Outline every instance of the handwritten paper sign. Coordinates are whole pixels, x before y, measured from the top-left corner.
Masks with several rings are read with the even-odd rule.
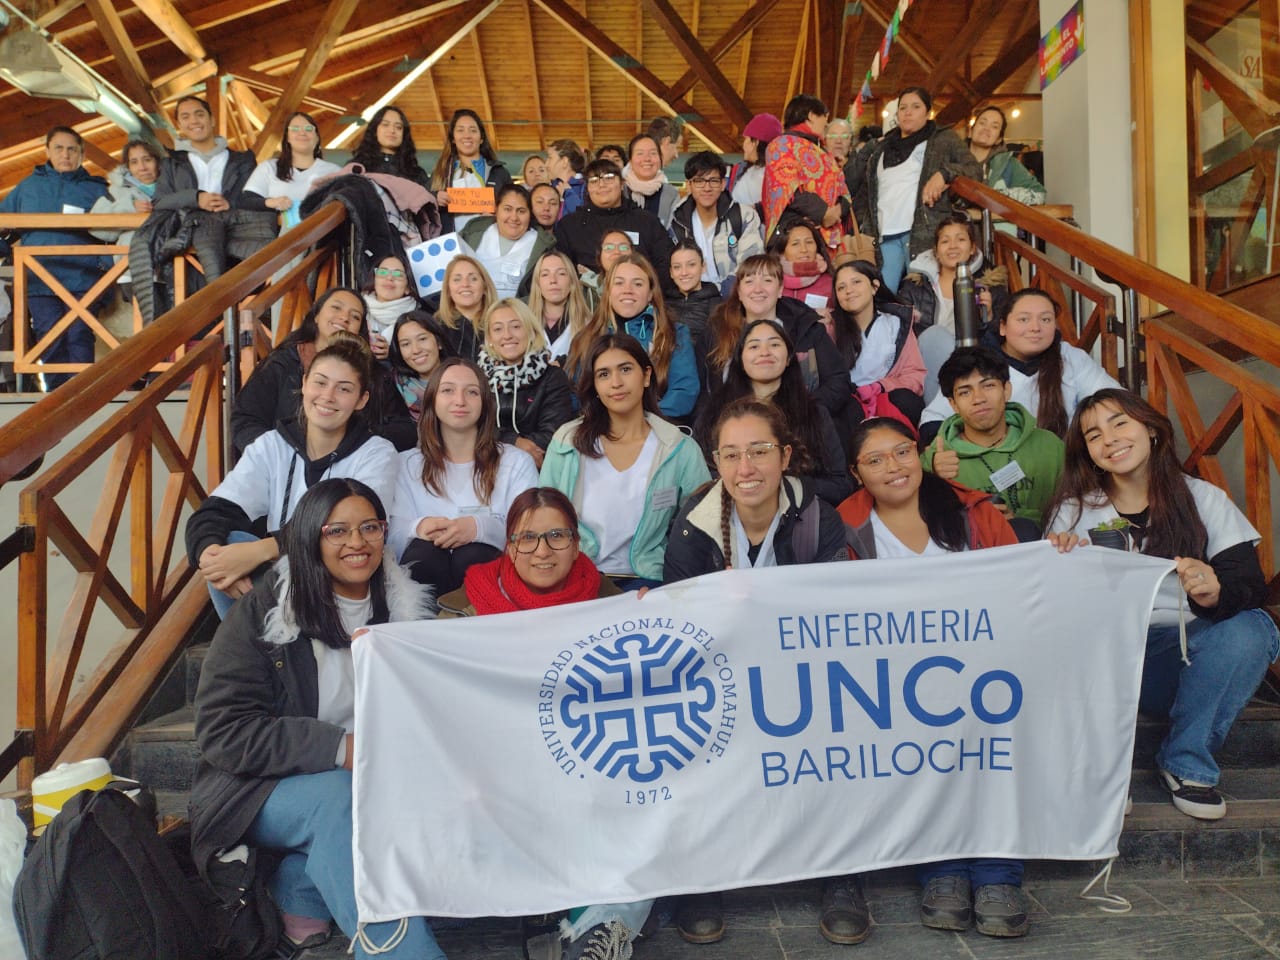
[[[448,191],[448,209],[451,214],[487,214],[492,215],[495,211],[495,196],[493,188],[489,187],[468,188],[450,187]]]

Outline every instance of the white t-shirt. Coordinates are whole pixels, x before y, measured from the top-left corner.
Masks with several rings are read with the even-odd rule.
[[[246,183],[244,189],[265,198],[280,196],[288,196],[295,206],[302,204],[315,179],[336,174],[342,170],[337,164],[321,159],[316,159],[310,167],[304,170],[293,169],[291,179],[287,181],[279,179],[276,172],[277,162],[274,158],[260,163],[255,169]]]
[[[764,171],[764,165],[753,165],[744,170],[739,176],[734,185],[731,195],[733,202],[753,207],[762,202],[762,195]]]
[[[1260,535],[1226,493],[1214,484],[1192,477],[1184,477],[1185,481],[1192,495],[1197,512],[1207,531],[1208,539],[1206,553],[1209,560],[1228,549],[1242,543],[1248,543],[1255,546],[1260,542]],[[1078,507],[1075,501],[1068,501],[1050,521],[1046,532],[1072,532],[1087,539],[1090,530],[1120,515],[1100,490],[1096,500],[1087,498],[1078,520],[1071,524]],[[1175,573],[1170,573],[1162,583],[1157,594],[1151,622],[1152,626],[1177,625],[1180,607],[1185,607],[1187,620],[1195,618]]]
[[[494,490],[488,503],[482,503],[476,493],[473,482],[474,464],[446,462],[442,496],[429,491],[422,482],[423,456],[417,448],[401,453],[395,507],[390,517],[389,544],[396,558],[401,557],[406,546],[415,537],[418,523],[425,517],[436,516],[450,518],[473,516],[477,525],[476,542],[486,543],[500,549],[505,545],[506,515],[511,502],[523,491],[538,485],[538,473],[531,455],[513,445],[502,444]]]
[[[702,252],[704,267],[702,281],[719,284],[722,279],[717,271],[714,254],[713,243],[716,223],[714,219],[708,231],[704,226],[696,209],[692,216],[692,236]]]
[[[876,559],[931,557],[945,555],[947,551],[930,538],[923,551],[917,553],[901,541],[883,522],[873,509],[871,518],[876,554]]]
[[[584,495],[579,520],[597,534],[599,543],[596,565],[601,572],[609,574],[635,575],[630,559],[630,545],[644,513],[646,490],[658,451],[658,438],[651,430],[635,462],[625,470],[616,470],[606,456],[581,458],[581,487]]]
[[[317,666],[317,682],[318,700],[317,719],[341,727],[348,733],[354,732],[354,672],[351,648],[334,649],[318,640],[311,640],[312,647]],[[343,626],[349,635],[369,623],[373,608],[371,594],[360,600],[353,600],[336,595],[335,599]],[[346,749],[345,738],[339,745],[335,765],[341,765],[345,759]]]
[[[893,167],[885,167],[883,154],[879,160],[877,210],[881,238],[909,232],[914,222],[926,143],[922,141],[903,162]]]

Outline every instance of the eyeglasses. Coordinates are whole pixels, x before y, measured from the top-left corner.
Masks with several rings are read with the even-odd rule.
[[[362,540],[367,543],[378,543],[384,539],[388,525],[388,521],[371,519],[354,526],[342,523],[323,524],[321,528],[321,534],[330,544],[341,545],[349,541],[350,535],[353,530],[357,530]]]
[[[538,534],[530,531],[514,534],[509,537],[509,542],[514,545],[517,553],[522,554],[533,554],[538,548],[539,541],[545,541],[549,548],[556,551],[561,551],[570,547],[576,539],[576,532],[567,528],[555,528]]]
[[[700,178],[695,178],[688,181],[691,186],[699,187],[718,186],[723,183],[723,177],[704,177]]]
[[[401,270],[396,270],[384,268],[376,268],[374,272],[376,276],[386,278],[388,277],[398,279],[402,279],[405,277],[405,273]]]
[[[603,181],[607,182],[618,179],[620,175],[613,173],[607,173],[586,178],[588,185],[597,184]]]
[[[724,447],[713,451],[713,457],[718,466],[736,466],[745,458],[754,463],[760,462],[771,455],[772,451],[782,447],[779,443],[761,441],[749,444],[744,451],[736,447]]]
[[[602,245],[602,251],[607,252],[615,252],[626,253],[631,252],[632,248],[631,244],[621,243],[607,243]]]
[[[289,132],[298,133],[312,133],[316,131],[316,129],[313,125],[307,124],[305,125],[289,126]]]
[[[891,459],[900,465],[908,465],[918,458],[918,451],[915,444],[908,442],[897,446],[887,454],[883,453],[875,453],[856,461],[858,465],[872,472],[878,472],[887,468]]]

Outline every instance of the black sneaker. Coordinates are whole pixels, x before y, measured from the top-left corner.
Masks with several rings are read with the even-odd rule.
[[[923,925],[935,929],[954,931],[966,931],[972,919],[971,888],[969,878],[955,875],[943,875],[930,880],[923,893],[921,903],[921,921]]]
[[[1215,786],[1182,779],[1162,769],[1157,768],[1158,779],[1163,787],[1169,792],[1173,805],[1181,812],[1194,818],[1206,820],[1217,820],[1223,818],[1226,812],[1225,802]]]
[[[724,936],[725,929],[722,893],[715,893],[688,895],[679,898],[676,916],[677,929],[681,937],[688,942],[696,944],[705,944],[717,942]]]
[[[859,878],[852,876],[828,879],[824,883],[822,903],[819,920],[819,928],[822,935],[827,941],[837,944],[857,944],[866,939],[871,929],[870,916]]]
[[[992,937],[1019,937],[1025,935],[1029,929],[1027,902],[1020,888],[1010,884],[990,884],[978,887],[974,895],[973,911],[978,932]]]

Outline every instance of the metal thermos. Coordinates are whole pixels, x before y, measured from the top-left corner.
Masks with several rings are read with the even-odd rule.
[[[981,322],[976,297],[975,284],[967,263],[962,263],[957,266],[953,289],[953,295],[956,343],[956,347],[977,347]]]

